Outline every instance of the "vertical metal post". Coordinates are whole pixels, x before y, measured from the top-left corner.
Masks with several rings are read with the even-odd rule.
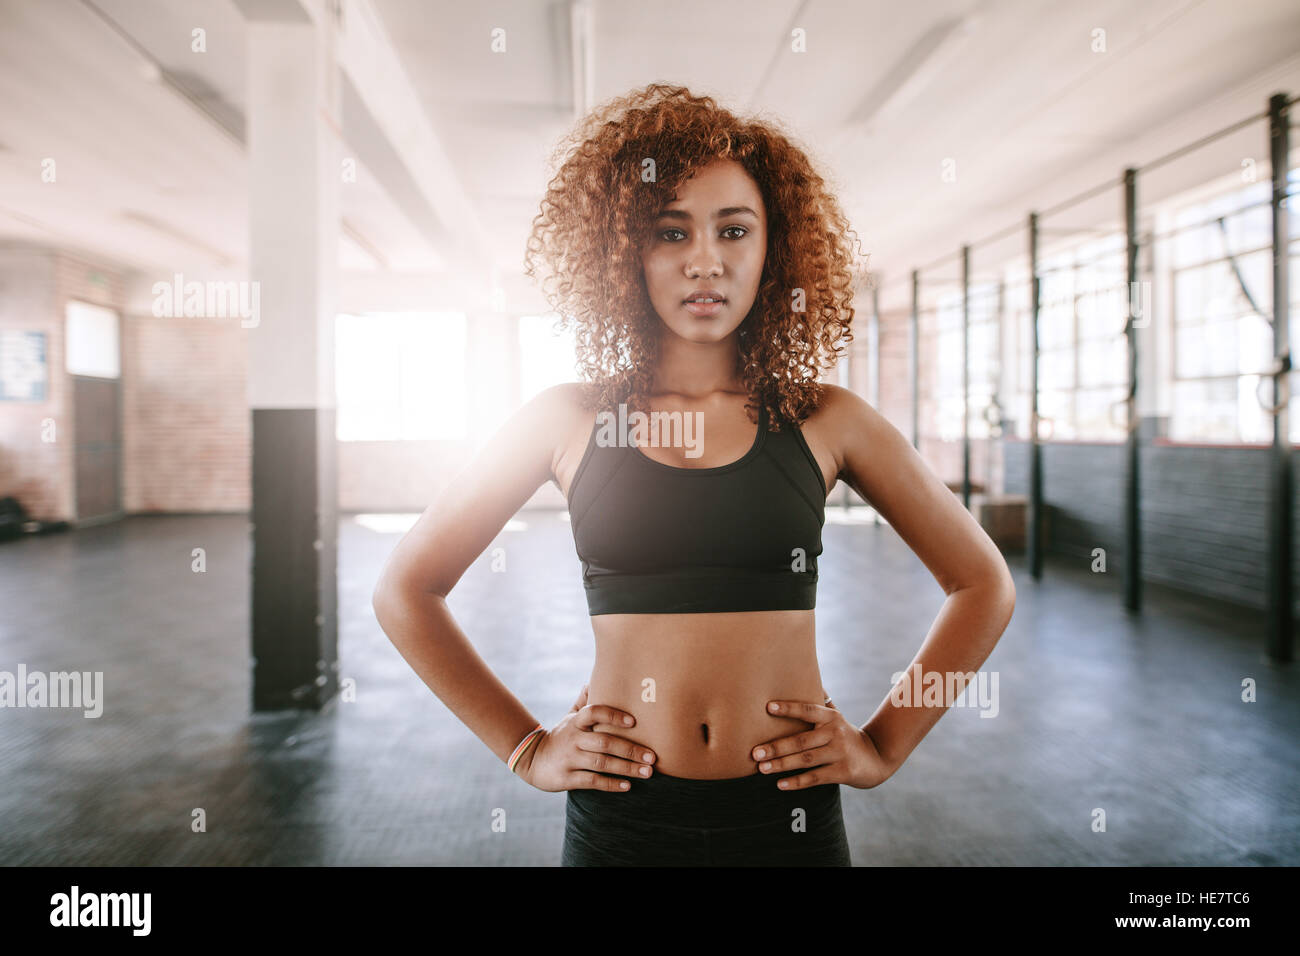
[[[1128,314],[1125,328],[1128,366],[1127,427],[1125,455],[1124,520],[1126,531],[1124,569],[1124,599],[1126,608],[1137,612],[1141,607],[1141,592],[1138,411],[1136,399],[1137,381],[1137,330],[1134,324],[1137,298],[1139,294],[1136,181],[1137,171],[1133,167],[1124,170],[1124,211],[1126,227],[1126,274]]]
[[[969,245],[962,245],[962,414],[963,419],[962,438],[962,496],[964,505],[969,511],[971,492],[970,467],[970,438],[969,429],[970,407],[969,382],[969,328],[970,320],[969,297]]]
[[[1267,655],[1275,662],[1292,661],[1293,635],[1292,564],[1293,560],[1292,509],[1292,452],[1289,440],[1290,358],[1289,344],[1288,235],[1288,210],[1286,202],[1289,156],[1289,120],[1286,94],[1278,93],[1269,98],[1269,124],[1272,191],[1272,319],[1274,339],[1275,367],[1273,398],[1273,439],[1270,451],[1270,488]]]
[[[1038,214],[1029,214],[1029,250],[1031,349],[1030,401],[1029,488],[1029,521],[1027,551],[1028,564],[1032,578],[1041,579],[1043,559],[1042,551],[1043,503],[1041,450],[1039,436],[1038,372],[1040,355],[1039,336],[1040,285],[1037,272],[1038,256]]]
[[[919,293],[919,271],[913,270],[911,274],[912,282],[911,329],[911,367],[910,371],[912,416],[912,443],[919,452]]]

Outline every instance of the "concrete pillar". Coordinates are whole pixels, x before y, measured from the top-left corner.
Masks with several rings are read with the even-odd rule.
[[[337,475],[335,433],[334,356],[340,189],[339,88],[331,15],[308,17],[292,4],[240,0],[248,22],[248,113],[250,277],[259,293],[260,313],[249,332],[249,401],[252,419],[252,598],[253,710],[318,709],[337,692]]]

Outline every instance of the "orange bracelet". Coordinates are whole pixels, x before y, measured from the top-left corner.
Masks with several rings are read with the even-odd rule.
[[[511,772],[514,773],[518,762],[527,748],[544,730],[543,725],[539,723],[536,728],[529,732],[518,745],[509,758],[508,763]]]

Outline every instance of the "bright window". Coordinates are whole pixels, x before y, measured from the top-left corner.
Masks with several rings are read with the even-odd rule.
[[[540,316],[522,316],[519,320],[520,372],[520,403],[526,403],[543,390],[554,385],[577,380],[575,342],[572,329],[560,331],[555,328],[556,317],[552,315]]]
[[[919,426],[923,434],[936,436],[940,441],[959,441],[962,436],[962,416],[966,403],[963,399],[963,356],[962,341],[963,301],[960,290],[944,292],[936,296],[935,307],[918,311],[919,337],[920,393]],[[990,428],[985,414],[992,400],[998,367],[998,282],[970,284],[970,321],[967,337],[969,373],[969,435],[974,440],[988,437]]]
[[[1124,334],[1128,304],[1125,289],[1125,240],[1122,233],[1112,233],[1041,258],[1038,263],[1039,285],[1039,392],[1040,438],[1122,440],[1124,433],[1121,411],[1114,406],[1127,392],[1127,342]],[[1029,438],[1032,337],[1030,291],[1026,263],[1023,259],[1006,270],[1006,310],[1015,336],[1016,374],[1012,412],[1017,437]],[[1149,301],[1138,301],[1136,306],[1150,310]]]
[[[120,364],[118,316],[115,311],[83,302],[72,300],[66,305],[66,337],[65,362],[67,373],[74,375],[113,379],[120,378]]]
[[[932,340],[932,357],[937,375],[935,382],[932,426],[941,440],[949,442],[959,440],[962,434],[961,417],[963,407],[962,390],[962,349],[961,330],[962,316],[960,295],[950,293],[941,297],[937,308],[935,336]]]
[[[1173,385],[1169,437],[1184,441],[1271,442],[1274,421],[1258,400],[1271,401],[1271,386],[1261,380],[1273,361],[1273,334],[1268,316],[1272,313],[1272,267],[1271,182],[1261,181],[1177,210],[1173,221],[1178,233],[1169,240],[1172,272],[1173,350]],[[1300,331],[1300,267],[1300,216],[1289,216],[1290,236],[1288,255],[1290,303],[1289,333],[1293,351]],[[1293,398],[1290,442],[1295,443],[1300,437]],[[1300,181],[1300,171],[1290,170],[1291,193]],[[1243,281],[1259,311],[1242,291]],[[1222,227],[1214,220],[1223,216]]]
[[[991,429],[989,410],[993,403],[1001,362],[999,351],[999,283],[995,282],[972,283],[970,287],[970,323],[968,333],[969,365],[969,408],[970,418],[969,431],[972,439],[984,439],[990,437]]]
[[[466,316],[462,313],[407,312],[338,315],[336,325],[337,440],[344,441],[459,440],[466,438]]]
[[[951,329],[947,327],[945,312],[941,306],[927,304],[923,288],[922,303],[917,309],[917,381],[916,385],[918,441],[926,439],[953,440],[954,424],[948,411],[951,406],[951,384],[944,377],[951,369],[940,367],[942,347],[950,341]],[[956,426],[959,434],[960,422],[959,418]]]

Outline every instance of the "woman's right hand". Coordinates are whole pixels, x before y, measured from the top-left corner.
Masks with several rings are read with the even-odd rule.
[[[591,729],[598,723],[630,727],[636,725],[634,716],[609,706],[587,704],[588,688],[585,684],[570,713],[549,731],[542,733],[530,747],[515,772],[535,788],[551,792],[579,789],[596,789],[620,792],[631,787],[628,782],[610,774],[644,779],[650,775],[655,757],[651,750],[630,740],[605,732],[595,732]]]

